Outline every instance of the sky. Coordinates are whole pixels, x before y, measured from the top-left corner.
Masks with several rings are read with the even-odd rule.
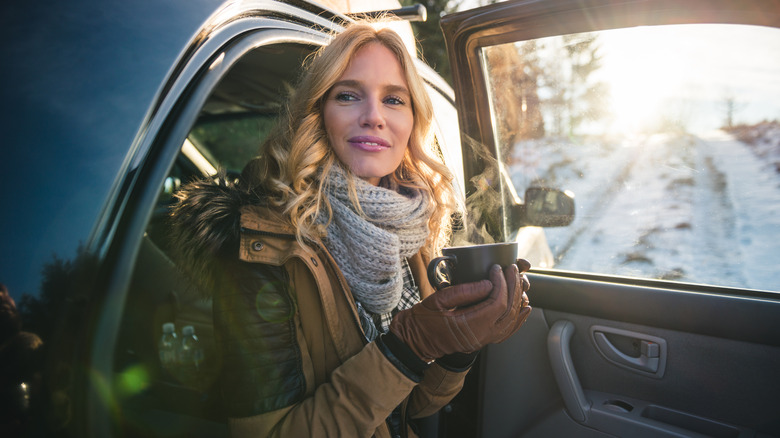
[[[660,112],[680,114],[688,120],[689,131],[701,133],[720,127],[726,119],[725,101],[728,96],[735,101],[734,122],[751,124],[766,120],[780,119],[780,29],[753,26],[719,25],[709,24],[641,27],[603,32],[599,37],[603,62],[601,77],[611,85],[613,110],[616,114],[615,128],[624,131],[639,128],[644,121],[650,120]]]

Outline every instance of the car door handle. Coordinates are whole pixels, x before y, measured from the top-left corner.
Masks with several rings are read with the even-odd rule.
[[[591,334],[598,351],[610,362],[627,369],[657,378],[664,377],[667,345],[664,339],[642,333],[602,326],[591,326]],[[638,356],[629,355],[623,352],[608,338],[608,334],[624,338],[638,349]]]

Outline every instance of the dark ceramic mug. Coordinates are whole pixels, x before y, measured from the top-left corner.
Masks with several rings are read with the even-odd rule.
[[[451,285],[480,281],[489,278],[490,267],[497,264],[504,268],[516,262],[518,254],[518,244],[514,242],[487,244],[443,248],[442,256],[434,258],[428,265],[427,273],[430,284],[438,290]],[[449,281],[439,279],[436,274],[442,263],[445,267]]]

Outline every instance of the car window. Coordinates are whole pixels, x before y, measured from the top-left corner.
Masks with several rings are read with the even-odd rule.
[[[566,189],[575,195],[576,217],[569,226],[544,229],[557,269],[778,291],[775,275],[780,245],[780,62],[780,29],[738,25],[693,24],[687,25],[650,26],[559,36],[482,48],[481,61],[487,77],[495,143],[499,157],[517,194],[536,186]]]
[[[276,121],[277,113],[263,114],[249,113],[222,117],[206,118],[198,123],[191,132],[189,139],[193,144],[197,145],[198,150],[212,162],[232,171],[240,171],[249,159],[258,154],[260,145],[265,138]]]
[[[313,47],[305,44],[283,43],[256,48],[237,62],[209,97],[188,137],[189,141],[216,167],[238,173],[249,160],[260,153],[260,146],[272,128],[300,70],[303,59],[312,52]]]

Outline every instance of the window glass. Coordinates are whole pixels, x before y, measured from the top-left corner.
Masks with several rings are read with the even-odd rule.
[[[261,143],[267,136],[277,119],[277,114],[262,114],[248,113],[235,116],[209,118],[197,124],[191,132],[189,138],[197,147],[200,152],[209,157],[212,163],[217,163],[227,169],[239,172],[248,161],[259,153]]]
[[[576,216],[570,226],[544,229],[558,269],[771,290],[777,290],[777,261],[780,254],[780,44],[780,30],[761,27],[703,24],[643,27],[562,36],[489,47],[482,51],[483,68],[487,73],[497,152],[518,194],[535,185],[568,190],[575,194]]]
[[[458,190],[462,191],[465,186],[463,171],[463,159],[458,121],[457,111],[453,104],[447,98],[434,88],[426,84],[426,88],[431,99],[435,114],[434,125],[435,136],[440,147],[446,164],[454,174]]]

